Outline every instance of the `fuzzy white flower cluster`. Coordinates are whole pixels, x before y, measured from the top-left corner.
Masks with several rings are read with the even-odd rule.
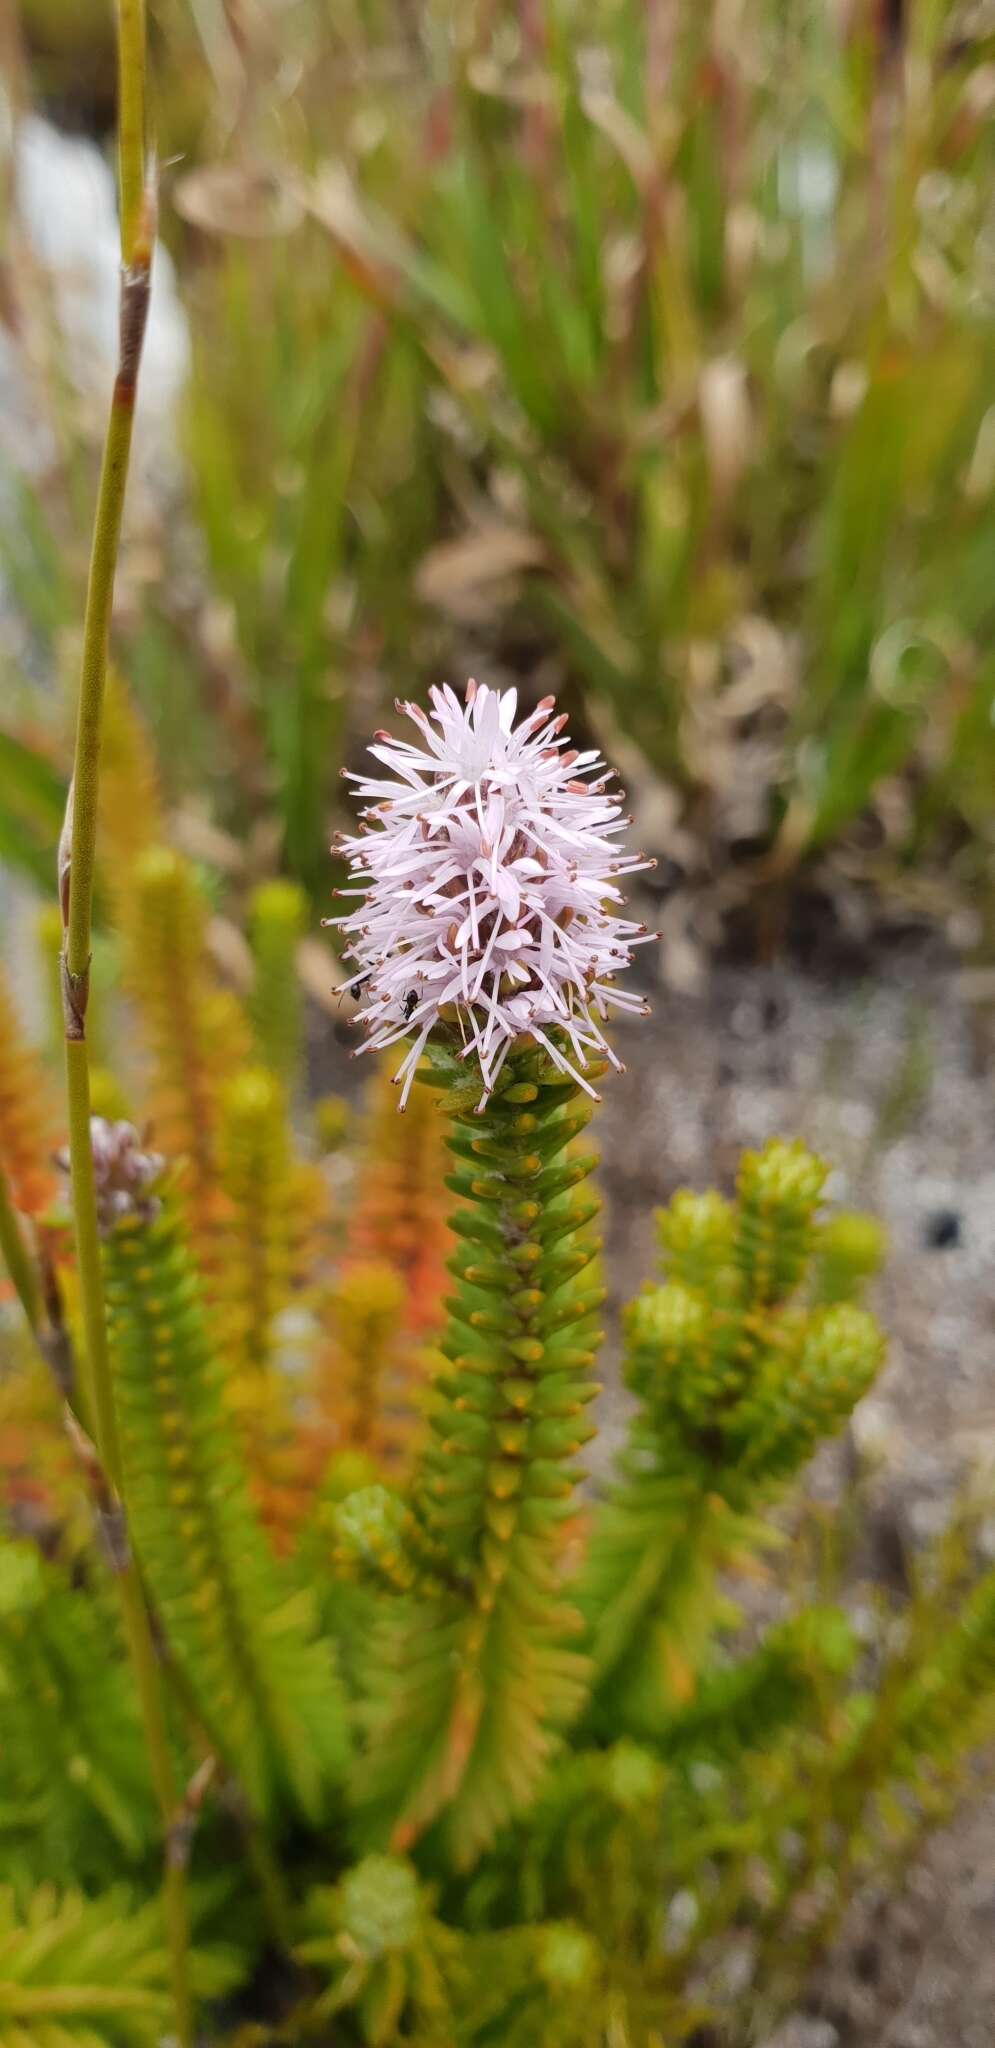
[[[651,864],[624,852],[616,843],[627,822],[608,787],[614,776],[594,751],[579,753],[570,746],[549,696],[516,725],[517,695],[469,683],[463,705],[448,686],[431,690],[431,716],[413,703],[398,704],[419,730],[421,745],[377,731],[371,752],[392,777],[352,776],[368,806],[360,834],[339,840],[355,887],[339,893],[363,897],[362,907],[338,920],[348,937],[354,991],[364,990],[360,1019],[368,1033],[365,1051],[414,1037],[397,1073],[404,1103],[429,1034],[443,1021],[462,1038],[463,1056],[478,1059],[486,1102],[515,1039],[532,1038],[593,1096],[583,1069],[592,1054],[615,1060],[600,1028],[610,1006],[645,1013],[642,998],[615,988],[614,977],[630,963],[632,946],[653,935],[614,911],[622,900],[617,878]]]

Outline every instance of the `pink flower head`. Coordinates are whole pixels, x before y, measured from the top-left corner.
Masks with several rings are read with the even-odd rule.
[[[410,703],[397,705],[418,727],[421,745],[378,731],[370,751],[391,777],[353,776],[368,804],[360,834],[340,841],[361,908],[338,920],[351,941],[346,957],[357,963],[351,985],[365,990],[360,1019],[368,1034],[364,1051],[414,1037],[395,1078],[403,1085],[402,1108],[428,1037],[440,1024],[461,1036],[464,1057],[476,1057],[483,1080],[482,1108],[515,1041],[530,1037],[592,1096],[595,1092],[582,1071],[592,1053],[618,1064],[600,1028],[610,1006],[645,1013],[642,998],[614,988],[615,975],[630,964],[632,947],[650,936],[644,927],[614,913],[622,901],[617,878],[651,864],[624,852],[616,842],[627,822],[607,788],[613,777],[596,752],[571,749],[549,696],[516,725],[517,691],[498,692],[469,683],[464,706],[448,686],[430,690],[431,714]]]

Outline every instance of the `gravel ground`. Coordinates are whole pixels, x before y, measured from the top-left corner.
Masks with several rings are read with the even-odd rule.
[[[614,1308],[631,1295],[652,1265],[652,1209],[682,1184],[730,1186],[739,1150],[773,1134],[800,1135],[832,1163],[832,1197],[877,1212],[889,1232],[889,1255],[872,1302],[890,1334],[889,1359],[878,1386],[856,1417],[856,1439],[880,1460],[871,1492],[870,1565],[885,1574],[901,1572],[906,1555],[941,1528],[958,1484],[995,1468],[995,1120],[983,1017],[963,999],[955,966],[927,942],[876,957],[874,978],[718,966],[704,995],[692,999],[657,993],[652,1021],[619,1036],[628,1072],[607,1088],[598,1130],[604,1151],[608,1267]],[[849,1930],[807,2012],[794,2018],[763,2048],[992,2048],[995,2043],[995,1799],[982,1790],[931,1847],[898,1898],[856,1900]],[[603,1401],[606,1444],[621,1434],[621,1405],[610,1378]],[[832,1485],[840,1461],[829,1458],[820,1483]],[[995,1514],[983,1533],[986,1547],[995,1556]]]

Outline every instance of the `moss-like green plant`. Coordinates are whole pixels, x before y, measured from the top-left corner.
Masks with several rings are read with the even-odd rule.
[[[72,1553],[87,1538],[86,1509],[80,1493],[77,1468],[60,1417],[61,1392],[49,1361],[15,1328],[10,1328],[0,1381],[0,1525],[12,1534],[29,1532],[36,1542],[57,1533],[68,1539],[66,1547]]]
[[[142,854],[133,871],[133,911],[124,924],[124,981],[137,1007],[153,1066],[149,1101],[158,1141],[182,1167],[184,1192],[199,1257],[207,1271],[215,1261],[222,1205],[217,1180],[217,1139],[223,1087],[235,1064],[247,1062],[249,1046],[247,1026],[232,997],[215,982],[205,950],[206,905],[188,863],[168,848],[153,846]]]
[[[825,1302],[859,1301],[883,1262],[886,1251],[886,1237],[875,1216],[856,1213],[842,1213],[825,1223],[818,1234],[816,1249],[815,1290],[818,1299]]]
[[[456,2048],[451,1996],[458,1939],[433,1916],[414,1868],[399,1858],[375,1854],[354,1865],[336,1888],[316,1888],[306,1897],[303,1913],[303,1937],[296,1952],[303,1963],[320,1969],[329,1984],[309,2016],[310,2024],[348,2008],[355,2012],[361,2040],[374,2048],[386,2048],[403,2040],[421,2043],[423,2048]]]
[[[217,1173],[224,1201],[220,1221],[226,1251],[212,1279],[216,1333],[226,1352],[225,1399],[238,1422],[257,1503],[267,1523],[276,1530],[293,1523],[297,1512],[294,1497],[298,1462],[293,1452],[292,1376],[285,1368],[289,1348],[280,1330],[294,1304],[303,1304],[312,1270],[315,1232],[323,1204],[323,1188],[316,1170],[295,1157],[282,1082],[268,1069],[249,1066],[231,1076],[222,1090],[217,1145]]]
[[[140,1731],[127,1678],[112,1631],[112,1617],[77,1589],[28,1542],[8,1544],[0,1554],[0,1806],[5,1867],[40,1880],[109,1879],[142,1861],[154,1839],[154,1817],[145,1776]]]
[[[151,2048],[169,2025],[168,1967],[157,1908],[122,1885],[109,1888],[97,1900],[74,1888],[61,1891],[46,1883],[22,1899],[15,1887],[0,1888],[0,2043],[7,2048],[105,2048]],[[204,1996],[217,1996],[228,1987],[238,1967],[233,1956],[205,1949],[193,1956],[195,1988]]]
[[[222,1092],[217,1171],[226,1200],[224,1274],[217,1287],[235,1375],[262,1378],[272,1365],[276,1321],[303,1284],[308,1262],[308,1240],[320,1199],[313,1175],[294,1157],[282,1086],[266,1071],[248,1067],[233,1075]]]
[[[950,1805],[995,1715],[994,1581],[952,1537],[927,1557],[905,1608],[857,1637],[822,1547],[799,1542],[784,1585],[776,1561],[810,1454],[841,1428],[880,1367],[884,1338],[860,1299],[882,1250],[873,1222],[822,1214],[825,1166],[800,1144],[777,1139],[743,1158],[733,1193],[679,1191],[656,1220],[662,1269],[622,1312],[623,1370],[633,1409],[616,1467],[581,1494],[604,1306],[588,1126],[613,1052],[603,1027],[616,972],[643,932],[615,913],[616,866],[598,835],[614,810],[593,757],[572,755],[546,703],[521,726],[486,694],[433,705],[448,748],[481,777],[472,800],[462,773],[379,801],[348,858],[375,881],[351,927],[369,1039],[394,1041],[404,1116],[386,1124],[384,1076],[357,1146],[340,1118],[335,1149],[316,1168],[288,1110],[295,1078],[209,965],[201,894],[189,867],[167,848],[145,847],[117,904],[124,969],[153,1057],[128,1077],[137,1115],[158,1108],[152,1131],[98,1117],[88,1126],[94,1225],[84,1293],[57,1201],[39,1216],[6,1199],[2,1241],[23,1318],[0,1391],[0,1845],[13,1890],[0,1898],[1,2048],[155,2048],[181,2008],[189,1942],[158,1896],[163,1846],[198,1930],[189,1975],[204,2031],[240,2047],[264,2005],[285,2048],[335,2032],[345,2048],[654,2048],[712,2025],[738,2048],[791,2000],[858,1880]],[[96,1280],[109,1338],[97,1444],[89,1436]],[[749,1932],[757,1981],[731,2000],[722,1959]],[[68,1307],[83,1398],[51,1378]],[[125,1657],[139,1601],[149,1656]],[[764,1574],[762,1610],[739,1590]]]
[[[388,1262],[403,1279],[405,1294],[403,1321],[412,1343],[424,1343],[438,1329],[445,1284],[445,1260],[452,1247],[447,1221],[445,1126],[440,1104],[432,1087],[421,1088],[411,1099],[403,1117],[398,1116],[392,1063],[387,1059],[369,1083],[357,1188],[349,1219],[350,1248],[359,1260]]]
[[[319,1354],[317,1376],[317,1411],[314,1428],[317,1449],[322,1459],[346,1446],[383,1463],[410,1432],[410,1413],[405,1410],[406,1387],[400,1339],[405,1301],[404,1281],[397,1269],[385,1261],[350,1261],[326,1303],[327,1336]]]
[[[667,1280],[638,1298],[627,1313],[627,1379],[640,1404],[593,1538],[580,1593],[597,1675],[591,1711],[644,1736],[694,1694],[697,1666],[722,1609],[717,1579],[721,1567],[763,1538],[755,1512],[801,1467],[818,1441],[840,1427],[876,1374],[883,1347],[873,1319],[854,1306],[804,1308],[796,1298],[816,1248],[816,1210],[825,1170],[803,1147],[775,1141],[742,1161],[735,1204],[679,1193],[658,1222]]]
[[[895,1741],[901,1769],[912,1775],[933,1762],[948,1766],[961,1752],[964,1744],[979,1745],[989,1739],[995,1712],[995,1570],[985,1572],[949,1621],[933,1639],[928,1657],[915,1661],[898,1696],[895,1715]]]
[[[149,737],[121,677],[113,670],[108,674],[105,695],[99,807],[98,852],[102,882],[110,898],[114,922],[134,944],[142,940],[132,929],[133,920],[141,914],[141,895],[134,888],[134,870],[147,851],[164,843],[165,823],[158,775]]]
[[[328,1646],[314,1639],[308,1594],[283,1580],[251,1508],[234,1425],[225,1408],[220,1355],[212,1346],[198,1280],[178,1214],[169,1207],[151,1220],[126,1215],[107,1236],[104,1253],[114,1375],[120,1405],[125,1483],[143,1575],[207,1734],[219,1757],[256,1810],[269,1810],[282,1795],[314,1822],[325,1812],[345,1759],[343,1709]]]
[[[249,935],[254,965],[254,981],[249,1004],[250,1016],[262,1058],[282,1080],[291,1081],[298,1071],[302,1024],[302,997],[296,959],[298,945],[307,927],[308,904],[304,892],[295,883],[278,879],[260,885],[254,892],[249,907]]]
[[[451,1262],[457,1280],[441,1349],[448,1365],[436,1380],[429,1415],[431,1438],[414,1481],[414,1513],[428,1536],[468,1582],[468,1594],[453,1595],[441,1580],[434,1600],[400,1616],[384,1667],[382,1704],[362,1785],[371,1832],[405,1848],[437,1820],[456,1863],[471,1863],[499,1828],[532,1794],[552,1750],[554,1731],[575,1716],[583,1696],[585,1665],[573,1646],[579,1619],[558,1588],[559,1530],[570,1509],[575,1479],[574,1456],[591,1433],[583,1412],[595,1389],[590,1377],[602,1290],[581,1283],[598,1245],[586,1230],[597,1205],[574,1192],[590,1170],[591,1157],[562,1156],[589,1119],[575,1091],[543,1056],[516,1058],[486,1115],[477,1117],[460,1067],[434,1054],[431,1077],[453,1093],[451,1186],[464,1202],[453,1218],[460,1247]]]
[[[56,1127],[54,1104],[42,1064],[26,1040],[7,984],[0,975],[0,1164],[15,1208],[25,1216],[37,1215],[50,1203],[54,1187],[51,1153]]]

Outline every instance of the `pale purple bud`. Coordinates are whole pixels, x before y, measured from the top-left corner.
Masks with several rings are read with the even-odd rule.
[[[99,1116],[92,1116],[90,1122],[98,1224],[103,1236],[125,1217],[135,1217],[143,1222],[152,1222],[162,1205],[149,1190],[161,1178],[166,1162],[162,1156],[145,1148],[138,1130],[127,1121],[111,1122]],[[68,1171],[70,1164],[68,1150],[64,1149],[58,1156],[58,1163]]]

